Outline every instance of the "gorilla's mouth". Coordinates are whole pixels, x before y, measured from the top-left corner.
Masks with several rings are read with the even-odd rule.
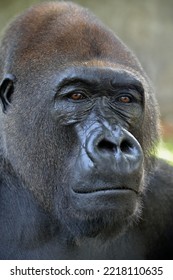
[[[125,186],[121,187],[110,187],[104,188],[106,187],[100,188],[93,188],[95,189],[88,188],[80,190],[74,190],[73,189],[74,193],[79,194],[93,194],[91,193],[95,194],[98,193],[102,194],[100,193],[107,195],[105,194],[112,193],[119,193],[123,192],[121,193],[132,191],[137,194],[138,194],[138,192],[132,188],[128,187],[124,187]]]
[[[138,197],[138,192],[131,187],[121,186],[87,186],[86,187],[71,189],[71,195],[72,203],[74,207],[81,211],[81,210],[85,210],[86,212],[91,214],[96,213],[102,216],[105,210],[116,211],[116,213],[123,212],[125,216],[130,215],[134,212],[136,205]],[[130,214],[126,214],[129,212]]]

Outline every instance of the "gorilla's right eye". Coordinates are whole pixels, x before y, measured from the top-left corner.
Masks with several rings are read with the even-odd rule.
[[[68,98],[75,101],[81,100],[86,98],[86,96],[85,96],[81,93],[76,93],[74,92],[70,94],[69,93]]]

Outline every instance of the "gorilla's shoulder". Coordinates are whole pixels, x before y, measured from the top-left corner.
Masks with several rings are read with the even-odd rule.
[[[162,160],[159,159],[155,171],[151,177],[147,190],[144,197],[143,206],[143,210],[139,227],[142,233],[142,237],[144,244],[146,252],[146,259],[172,259],[173,245],[172,241],[173,239],[173,230],[172,232],[173,224],[173,167]]]
[[[160,224],[161,227],[166,224],[166,221],[168,221],[169,225],[173,224],[173,166],[172,166],[163,160],[159,159],[158,160],[155,170],[152,175],[150,179],[149,185],[147,189],[146,193],[144,197],[144,210],[143,212],[144,216],[150,217],[150,220],[153,224],[158,226]]]

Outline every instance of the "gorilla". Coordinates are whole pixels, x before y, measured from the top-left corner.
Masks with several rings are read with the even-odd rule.
[[[173,259],[173,168],[156,157],[156,149],[159,139],[159,117],[158,108],[150,81],[135,56],[117,37],[86,9],[70,2],[46,2],[30,8],[10,23],[1,39],[0,52],[0,94],[1,104],[0,157],[1,161],[0,190],[0,259]]]

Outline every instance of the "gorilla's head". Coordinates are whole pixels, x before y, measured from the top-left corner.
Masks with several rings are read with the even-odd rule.
[[[0,91],[2,103],[1,118],[2,125],[1,130],[2,154],[24,186],[32,192],[39,204],[56,218],[59,225],[78,236],[93,236],[103,233],[118,233],[139,216],[142,202],[142,198],[153,164],[152,157],[154,146],[158,138],[157,112],[155,99],[150,84],[137,59],[119,39],[87,10],[69,2],[56,3],[52,2],[39,5],[28,10],[12,22],[5,34],[0,47],[0,72],[1,84]]]

